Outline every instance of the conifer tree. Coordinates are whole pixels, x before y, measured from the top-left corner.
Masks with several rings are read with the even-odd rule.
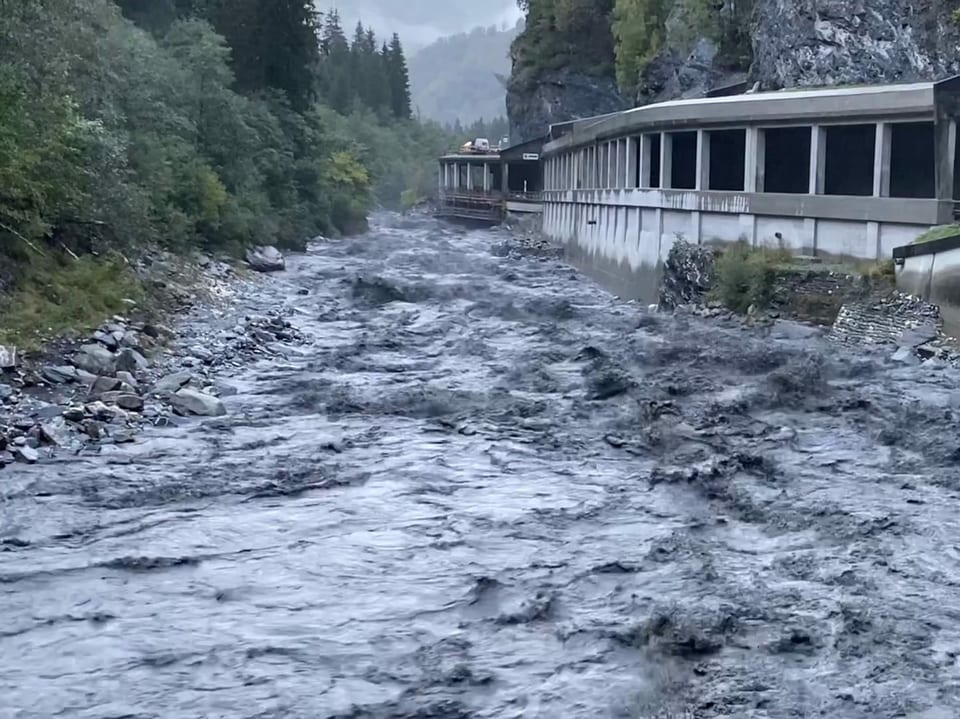
[[[394,33],[391,39],[386,58],[387,74],[390,83],[391,99],[391,109],[394,116],[399,119],[408,119],[412,116],[408,68],[400,40],[399,35]]]

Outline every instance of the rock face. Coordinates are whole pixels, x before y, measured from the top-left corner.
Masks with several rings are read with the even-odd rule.
[[[563,122],[622,110],[629,106],[620,94],[613,77],[596,77],[581,73],[562,70],[542,75],[532,90],[512,82],[508,88],[506,101],[512,141],[524,141],[541,136],[547,132],[550,124]]]
[[[672,310],[682,305],[702,303],[713,284],[716,257],[712,248],[692,244],[683,240],[677,240],[672,247],[664,264],[658,305],[661,310]]]
[[[958,6],[949,0],[746,0],[703,3],[669,0],[661,2],[662,18],[649,17],[648,41],[657,48],[638,74],[636,92],[628,99],[631,106],[684,98],[703,97],[708,92],[739,83],[768,90],[805,86],[871,84],[938,79],[960,74],[960,24],[953,18]],[[524,140],[542,133],[548,124],[622,109],[612,71],[598,77],[564,71],[543,73],[532,83],[526,73],[530,61],[516,55],[507,100],[512,132]],[[580,52],[595,53],[598,43],[590,33],[568,39]],[[536,47],[550,31],[528,25],[527,33],[540,33],[526,44]]]
[[[940,0],[913,2],[898,0],[754,0],[754,61],[750,78],[760,82],[762,89],[776,89],[795,86],[890,82],[942,78],[959,72],[960,25],[952,19],[956,4]]]
[[[285,270],[285,261],[283,256],[274,246],[262,246],[253,248],[247,251],[246,255],[246,259],[251,268],[260,272],[273,272]]]

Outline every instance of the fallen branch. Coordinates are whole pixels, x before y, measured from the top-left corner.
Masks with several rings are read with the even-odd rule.
[[[41,250],[37,245],[14,229],[0,222],[0,229],[10,233],[17,237],[21,240],[30,248],[40,255],[46,257],[46,253]]]

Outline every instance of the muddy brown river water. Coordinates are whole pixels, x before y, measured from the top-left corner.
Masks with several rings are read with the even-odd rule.
[[[800,327],[779,324],[772,333],[728,323],[653,314],[616,300],[560,262],[491,254],[498,234],[393,217],[358,239],[314,246],[239,308],[246,313],[281,308],[311,341],[233,375],[228,417],[147,431],[138,443],[26,467],[9,467],[0,478],[0,717],[575,718],[630,717],[960,717],[960,378],[952,368],[898,366],[888,356],[838,349]],[[192,317],[183,329],[197,338],[220,331],[217,319]]]

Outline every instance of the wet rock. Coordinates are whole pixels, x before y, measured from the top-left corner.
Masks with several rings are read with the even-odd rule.
[[[16,347],[9,345],[0,345],[0,370],[5,370],[14,369],[18,363],[18,351]]]
[[[4,384],[0,384],[0,403],[12,398],[15,394],[15,390],[10,385]]]
[[[67,421],[79,423],[83,421],[86,416],[86,413],[84,407],[67,407],[63,412],[63,416]]]
[[[249,249],[246,254],[246,260],[251,268],[259,272],[273,272],[285,270],[285,261],[283,256],[274,246],[261,246]]]
[[[212,417],[226,415],[226,409],[222,401],[218,398],[205,393],[190,389],[181,389],[171,396],[170,401],[175,411],[182,415],[191,415]]]
[[[127,371],[121,370],[117,372],[117,378],[122,381],[122,383],[133,390],[137,389],[139,384],[134,375]]]
[[[123,348],[117,355],[117,369],[132,373],[148,369],[150,365],[149,361],[141,354],[137,350],[130,348]]]
[[[135,394],[119,391],[117,392],[109,392],[102,395],[101,398],[104,403],[113,404],[122,409],[128,411],[139,412],[144,409],[144,399]]]
[[[88,344],[80,347],[78,351],[73,358],[73,364],[79,368],[95,375],[107,377],[115,375],[117,367],[117,359],[108,349],[98,344]]]
[[[189,350],[190,354],[194,357],[207,364],[211,363],[214,359],[214,353],[204,347],[199,345],[194,345]]]
[[[134,443],[136,435],[132,430],[126,429],[118,429],[111,433],[111,439],[117,444]]]
[[[115,407],[111,407],[101,401],[97,401],[85,405],[85,410],[87,414],[100,421],[107,422],[113,421],[122,411]]]
[[[93,396],[99,396],[103,394],[119,390],[123,383],[120,379],[111,377],[98,377],[93,383],[90,389],[90,394]]]
[[[69,365],[58,366],[46,365],[41,370],[41,374],[44,379],[54,384],[64,384],[76,381],[78,377],[77,372],[77,368]]]
[[[58,421],[48,423],[40,425],[40,438],[45,443],[54,446],[63,446],[66,444],[65,431],[66,427],[63,418]]]
[[[892,361],[912,366],[920,364],[920,359],[915,352],[913,348],[905,346],[896,350],[891,357]]]
[[[116,350],[119,345],[118,341],[114,333],[102,330],[98,330],[93,336],[92,339],[111,350]]]
[[[154,386],[153,391],[158,394],[167,394],[176,392],[192,381],[194,377],[194,373],[187,371],[181,371],[166,376],[157,381]]]
[[[15,448],[14,453],[15,458],[19,461],[30,464],[33,464],[39,461],[39,452],[28,445],[24,445]]]
[[[218,380],[214,382],[214,387],[219,396],[224,397],[234,396],[238,394],[239,390],[231,384],[222,380]]]
[[[103,431],[102,425],[100,421],[93,419],[87,419],[83,421],[82,426],[84,432],[90,439],[97,440],[101,438]]]

